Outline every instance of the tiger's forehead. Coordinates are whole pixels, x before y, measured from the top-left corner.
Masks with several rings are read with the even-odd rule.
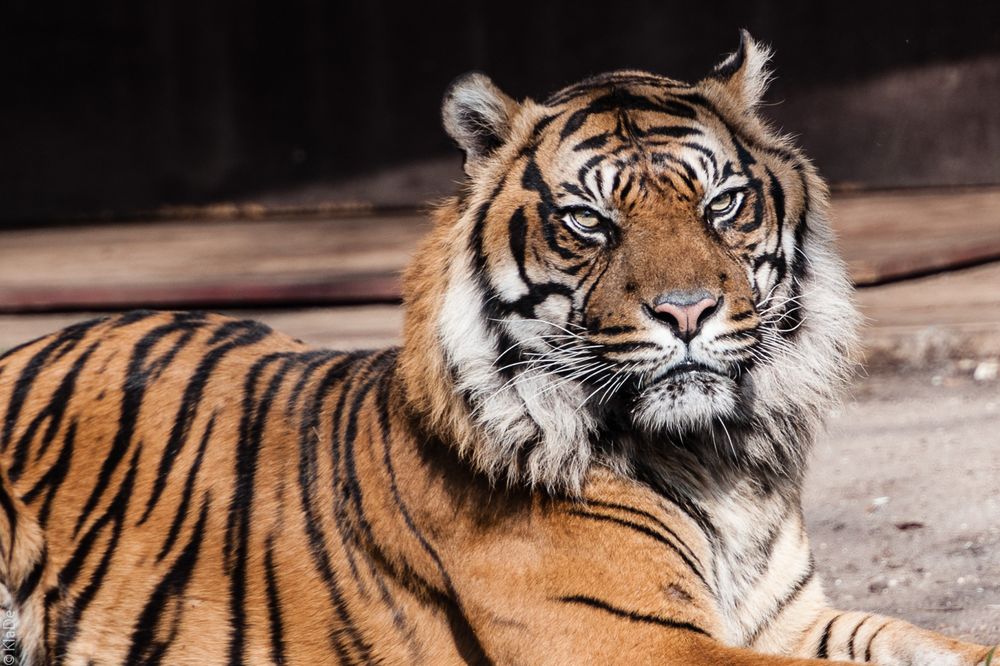
[[[690,84],[639,70],[619,70],[598,75],[560,89],[548,97],[543,103],[548,106],[556,106],[587,98],[592,101],[593,97],[611,89],[630,89],[638,94],[662,92],[691,90],[694,88]]]
[[[592,201],[611,201],[636,195],[638,189],[652,188],[676,194],[686,199],[698,200],[725,182],[740,177],[746,166],[725,123],[695,86],[639,72],[618,72],[583,82],[562,90],[546,100],[542,128],[538,133],[539,159],[546,162],[547,172],[559,175],[558,190],[569,196],[576,195]]]

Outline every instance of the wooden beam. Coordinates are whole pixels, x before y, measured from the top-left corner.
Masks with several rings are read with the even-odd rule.
[[[847,194],[833,197],[833,223],[855,284],[865,286],[930,274],[938,271],[1000,259],[1000,188],[961,190],[918,190]]]
[[[400,299],[399,276],[429,224],[425,215],[363,214],[350,217],[297,217],[242,220],[193,219],[138,223],[106,223],[0,231],[0,313],[133,308],[251,307],[392,302]],[[1000,258],[1000,188],[954,191],[906,191],[839,195],[834,198],[833,222],[855,283],[864,287]]]

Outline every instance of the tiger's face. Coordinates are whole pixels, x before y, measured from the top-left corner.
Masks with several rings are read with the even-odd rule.
[[[824,218],[825,191],[809,163],[785,139],[773,135],[754,113],[764,83],[766,53],[745,36],[739,50],[694,86],[633,70],[606,74],[566,88],[541,103],[512,101],[481,74],[469,75],[455,83],[444,101],[445,126],[465,152],[468,183],[448,231],[450,260],[436,326],[451,380],[495,450],[486,468],[514,465],[535,481],[563,480],[565,469],[587,464],[594,449],[589,443],[615,430],[668,438],[724,430],[732,445],[731,432],[814,409],[809,394],[826,393],[849,345],[851,311],[842,268],[831,251]],[[836,354],[832,328],[847,341]],[[803,394],[800,401],[779,399],[781,391]],[[811,283],[823,292],[817,298],[806,295]],[[755,455],[751,442],[736,455]],[[813,351],[824,357],[821,362],[807,359]]]
[[[516,349],[550,368],[554,377],[573,377],[593,390],[582,406],[615,405],[644,429],[703,429],[713,419],[734,417],[748,399],[752,369],[763,353],[765,336],[790,326],[787,309],[765,317],[769,303],[781,303],[789,288],[779,290],[793,259],[796,215],[801,213],[803,186],[781,158],[739,137],[707,98],[686,86],[628,73],[607,75],[576,91],[555,96],[504,177],[483,225],[485,270],[498,278],[491,285],[511,337],[523,341]],[[524,361],[512,349],[503,360]]]

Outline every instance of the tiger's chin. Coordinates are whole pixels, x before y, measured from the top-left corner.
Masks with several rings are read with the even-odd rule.
[[[670,432],[701,432],[712,427],[713,423],[733,418],[739,411],[740,390],[736,381],[731,377],[711,372],[693,372],[675,377],[669,377],[647,388],[636,397],[632,410],[632,421],[639,429],[651,434]]]

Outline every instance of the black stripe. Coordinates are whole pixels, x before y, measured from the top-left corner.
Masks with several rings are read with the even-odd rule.
[[[617,503],[595,500],[587,500],[587,505],[599,506],[607,508],[615,509],[646,518],[665,531],[674,539],[676,543],[684,548],[687,555],[700,567],[702,566],[701,560],[678,534],[669,526],[652,513],[626,505]]]
[[[828,646],[832,631],[833,626],[835,622],[842,615],[838,614],[829,620],[825,627],[817,648],[817,658],[824,659],[829,658],[829,653]]]
[[[56,461],[26,494],[22,495],[22,501],[26,504],[31,504],[42,490],[46,489],[45,497],[37,515],[37,522],[44,528],[47,523],[54,497],[68,474],[74,450],[77,426],[75,418],[70,424],[62,441],[62,448]]]
[[[578,255],[571,250],[560,245],[556,233],[556,226],[552,221],[552,211],[556,208],[551,191],[534,159],[527,161],[522,177],[522,186],[527,190],[536,192],[539,196],[539,201],[537,205],[537,213],[547,245],[563,259],[570,260],[580,259]]]
[[[260,322],[252,320],[222,320],[224,321],[213,333],[207,343],[210,347],[228,340],[235,340],[249,335],[261,339],[273,334],[273,330],[266,325]]]
[[[161,372],[166,365],[155,360],[147,366],[147,358],[155,346],[163,339],[172,334],[185,331],[202,322],[191,317],[176,316],[174,321],[158,326],[145,334],[135,345],[121,387],[122,396],[117,431],[110,450],[100,470],[97,481],[78,516],[73,532],[74,537],[78,534],[85,521],[97,505],[118,466],[130,447],[147,387],[153,373]],[[172,359],[178,350],[176,345],[159,360]]]
[[[0,362],[7,360],[23,350],[34,345],[47,340],[53,334],[49,333],[35,338],[19,344],[0,353]],[[8,366],[4,365],[0,367],[0,374],[2,374]]]
[[[572,515],[593,520],[609,522],[635,531],[650,537],[666,546],[673,552],[679,556],[687,566],[707,588],[708,584],[699,568],[681,548],[678,544],[646,526],[612,516],[575,509],[568,512]]]
[[[697,152],[711,163],[713,170],[717,172],[719,171],[718,162],[714,153],[707,147],[693,141],[687,141],[679,144],[681,147],[688,148]]]
[[[36,589],[41,579],[42,574],[47,564],[48,558],[47,547],[43,546],[42,552],[35,561],[33,568],[17,588],[15,597],[17,606],[23,606],[29,597]]]
[[[246,619],[247,575],[251,519],[255,493],[255,475],[267,417],[275,397],[293,361],[287,353],[279,352],[262,357],[252,365],[245,380],[239,438],[237,442],[233,493],[229,504],[225,544],[225,552],[230,564],[230,626],[229,663],[233,666],[241,666],[244,662]],[[271,378],[264,393],[258,399],[257,390],[261,375],[268,367],[280,360],[284,361]]]
[[[394,373],[387,373],[380,389],[379,406],[379,414],[384,450],[383,462],[388,473],[390,490],[394,501],[409,531],[417,540],[424,551],[433,561],[445,586],[445,592],[431,595],[438,605],[445,613],[456,645],[464,661],[469,664],[479,664],[488,665],[492,663],[466,615],[460,598],[455,589],[445,566],[440,556],[423,533],[417,526],[399,490],[390,448],[391,424],[388,413],[389,397],[389,381]],[[434,590],[426,582],[420,581],[427,590]]]
[[[234,486],[228,507],[224,553],[228,564],[232,564],[231,560],[236,549],[237,532],[243,532],[244,522],[253,503],[254,489],[254,474],[256,470],[256,459],[263,441],[263,432],[267,414],[283,379],[289,369],[291,360],[288,352],[274,352],[258,359],[251,365],[244,379],[240,415],[239,432],[235,450]],[[266,370],[278,361],[284,361],[277,371],[272,375],[262,395],[257,394],[259,381]]]
[[[331,460],[331,477],[330,485],[337,490],[333,498],[333,509],[335,516],[346,517],[346,505],[349,491],[345,482],[342,478],[341,464],[344,450],[344,439],[341,434],[341,427],[348,412],[349,399],[358,392],[366,390],[362,388],[369,373],[373,355],[369,354],[364,360],[358,362],[342,382],[337,400],[331,414],[329,451]],[[355,582],[363,596],[368,595],[358,571],[355,545],[357,541],[346,520],[336,520],[334,526],[344,548],[344,555],[348,566],[351,579]]]
[[[794,278],[799,282],[803,282],[809,271],[809,260],[803,250],[806,238],[809,232],[808,223],[808,207],[800,214],[794,235],[795,248],[801,251],[793,251],[791,271]]]
[[[81,540],[75,552],[59,574],[57,585],[46,592],[45,606],[51,605],[59,597],[63,598],[63,610],[56,625],[54,654],[58,664],[70,653],[68,648],[79,631],[81,617],[99,591],[109,570],[121,536],[124,520],[133,491],[142,445],[134,450],[126,475],[106,511],[91,527]],[[74,598],[70,599],[67,594],[80,572],[86,558],[89,554],[99,533],[108,523],[112,523],[111,532],[99,562],[89,576],[87,586]]]
[[[773,252],[766,252],[754,258],[753,267],[754,272],[756,272],[766,264],[770,264],[773,266],[778,262],[779,258],[777,254]]]
[[[77,380],[84,366],[100,343],[95,341],[76,359],[71,368],[65,375],[45,406],[37,413],[16,443],[11,463],[8,469],[8,476],[13,483],[19,478],[27,461],[30,447],[36,433],[43,423],[47,421],[47,426],[34,457],[36,463],[44,455],[59,431],[69,403],[75,392]]]
[[[778,521],[772,524],[764,538],[757,544],[752,553],[749,553],[749,560],[748,565],[754,566],[758,572],[762,574],[769,566],[772,559],[772,551],[776,542],[784,532],[786,527],[789,523],[789,517],[790,507],[784,507]]]
[[[855,641],[858,633],[861,628],[873,615],[866,615],[862,621],[857,624],[850,636],[848,642],[848,652],[849,660],[853,661],[855,657]]]
[[[579,306],[574,308],[573,312],[574,316],[580,316],[584,326],[588,326],[586,314],[588,308],[592,297],[608,269],[611,265],[611,262],[606,260],[600,262],[600,267],[598,272],[585,292]],[[590,279],[593,274],[599,265],[596,261],[587,272],[583,279],[579,283],[578,289],[583,285],[585,281]]]
[[[589,189],[586,182],[587,176],[593,168],[607,160],[608,156],[604,153],[600,153],[591,157],[581,166],[577,170],[577,176],[578,182],[583,189],[589,193]]]
[[[9,526],[9,533],[8,542],[9,552],[3,554],[9,558],[14,549],[14,546],[18,524],[18,513],[11,496],[8,491],[8,484],[0,480],[0,506],[3,510]]]
[[[70,351],[80,342],[89,330],[106,320],[98,319],[68,327],[54,336],[50,342],[32,356],[22,369],[11,391],[2,436],[0,436],[0,450],[6,450],[11,439],[14,428],[31,387],[37,376],[52,357],[54,362]]]
[[[615,325],[613,326],[603,327],[593,333],[600,335],[614,336],[631,333],[635,332],[635,327],[628,325]]]
[[[54,598],[59,596],[63,590],[71,588],[79,575],[86,559],[89,555],[100,532],[110,521],[116,518],[121,510],[121,504],[127,501],[131,494],[124,491],[130,490],[128,482],[122,485],[115,497],[102,515],[95,520],[81,538],[77,541],[75,550],[58,574],[59,587],[47,592]],[[133,461],[137,458],[138,448],[133,456]],[[128,475],[125,481],[129,481]]]
[[[325,350],[321,350],[314,352],[307,352],[301,355],[302,359],[306,362],[299,377],[289,395],[286,405],[286,416],[290,419],[293,417],[296,406],[302,393],[315,371],[327,363],[334,359],[342,356],[344,352],[337,352]]]
[[[772,622],[780,616],[784,609],[794,602],[801,592],[812,580],[815,574],[815,567],[811,556],[806,570],[792,586],[786,596],[780,600],[776,606],[772,609],[749,635],[746,641],[747,646],[752,646],[754,642],[758,639],[764,630],[770,626]]]
[[[141,309],[126,312],[113,318],[109,322],[112,329],[122,328],[155,317],[162,316],[164,313],[152,310]]]
[[[525,263],[526,237],[526,225],[527,223],[523,207],[519,207],[511,217],[508,223],[508,231],[509,247],[512,255],[518,268],[518,272],[523,282],[530,288],[531,282],[527,274]]]
[[[537,141],[544,129],[559,117],[563,113],[561,112],[542,117],[533,127],[531,133],[533,140]]]
[[[873,642],[876,637],[884,629],[893,621],[891,619],[880,626],[870,637],[867,644],[865,652],[865,662],[871,662],[872,656]]]
[[[360,538],[377,554],[382,554],[375,538],[365,510],[362,485],[357,472],[355,446],[357,437],[359,417],[364,413],[364,403],[372,394],[373,386],[378,383],[385,373],[395,366],[397,348],[390,348],[374,355],[366,369],[367,379],[355,394],[348,412],[348,417],[343,437],[344,487],[356,521],[355,530],[361,531]],[[365,558],[365,562],[369,565],[369,572],[377,585],[382,602],[388,607],[395,626],[401,632],[405,631],[404,611],[395,600],[385,584],[383,571],[377,569],[371,558]]]
[[[680,138],[704,134],[699,128],[686,126],[674,125],[668,126],[654,126],[640,131],[642,136],[648,137],[653,136],[658,136],[674,138]]]
[[[688,496],[679,492],[674,488],[657,481],[658,477],[652,474],[647,470],[639,469],[639,478],[652,487],[673,507],[683,513],[697,525],[711,542],[718,538],[718,528],[714,525],[705,509],[695,502]]]
[[[362,657],[370,653],[370,647],[364,641],[357,629],[351,621],[349,612],[326,549],[326,539],[312,499],[317,495],[315,488],[318,471],[317,453],[319,420],[322,414],[322,406],[332,387],[343,380],[346,374],[360,365],[360,360],[367,356],[368,352],[356,352],[336,359],[327,370],[317,387],[310,404],[302,410],[303,417],[300,423],[298,479],[301,504],[310,553],[314,565],[326,587],[337,618],[343,628],[333,627],[329,633],[329,638],[340,663],[351,662],[347,640]]]
[[[643,614],[619,608],[593,597],[582,595],[570,595],[560,597],[556,600],[566,603],[583,605],[603,611],[621,618],[636,622],[661,626],[674,629],[679,629],[709,636],[711,635],[703,629],[691,623],[669,619],[654,615]]]
[[[611,137],[611,133],[604,132],[581,141],[573,147],[574,152],[599,149],[605,146]]]
[[[199,406],[203,403],[203,393],[214,371],[230,351],[257,343],[271,333],[270,329],[252,322],[242,321],[227,321],[216,329],[208,343],[215,346],[203,356],[190,377],[173,423],[168,441],[162,452],[152,491],[146,503],[144,511],[137,524],[143,524],[151,514],[165,489],[168,477],[189,436],[191,426],[196,418]]]
[[[264,566],[268,608],[269,625],[270,629],[271,660],[278,665],[285,663],[283,632],[280,597],[277,585],[277,578],[274,561],[274,534],[268,537],[266,545]]]
[[[560,141],[564,140],[574,133],[579,130],[591,115],[587,109],[583,109],[576,111],[570,116],[560,132]]]
[[[190,538],[180,555],[153,591],[135,623],[131,638],[131,647],[125,663],[134,664],[158,664],[175,641],[181,626],[182,614],[185,606],[183,596],[198,560],[208,515],[209,499],[206,495]],[[172,622],[165,638],[162,637],[161,625],[170,614]]]
[[[754,193],[753,202],[753,218],[749,221],[741,225],[737,228],[740,233],[748,233],[757,229],[763,224],[764,218],[764,210],[763,206],[764,200],[764,189],[759,179],[753,179],[748,184],[749,189]],[[779,249],[780,247],[780,238],[779,240]],[[725,227],[730,225],[722,225]]]
[[[629,177],[626,179],[625,183],[618,196],[619,200],[627,200],[633,188],[635,182],[634,175],[630,173]],[[630,212],[635,202],[631,202],[629,210]],[[619,174],[616,174],[616,178],[620,175],[620,171]]]
[[[785,195],[784,190],[776,176],[768,167],[765,172],[768,174],[771,191],[771,197],[777,225],[777,235],[779,239],[779,244],[783,233],[784,220],[786,213]]]
[[[162,561],[170,551],[179,534],[183,523],[188,515],[188,511],[194,490],[194,485],[198,476],[206,448],[212,436],[215,424],[216,414],[213,414],[205,428],[198,451],[186,478],[180,501],[166,538],[157,556],[157,562]]]

